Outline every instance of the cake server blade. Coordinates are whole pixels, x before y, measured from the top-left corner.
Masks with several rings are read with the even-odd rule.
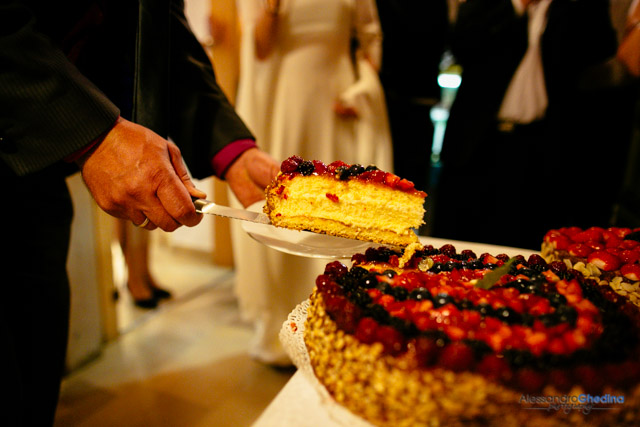
[[[194,204],[198,213],[215,215],[263,224],[271,224],[269,217],[264,213],[238,209],[217,204],[213,202],[203,199],[194,199]]]

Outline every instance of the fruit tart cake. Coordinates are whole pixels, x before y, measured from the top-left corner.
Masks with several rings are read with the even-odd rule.
[[[342,237],[400,246],[406,246],[419,241],[414,230],[423,224],[425,193],[416,189],[412,182],[372,166],[350,165],[338,160],[327,165],[317,160],[309,161],[293,155],[282,162],[279,174],[266,190],[266,202],[264,210],[274,225],[291,229],[306,230]]]
[[[542,244],[542,254],[548,262],[561,260],[569,267],[582,272],[585,276],[593,279],[603,286],[609,286],[618,294],[628,299],[633,303],[640,307],[640,229],[620,228],[615,227],[606,229],[598,227],[583,229],[576,227],[568,227],[547,231]]]
[[[402,254],[389,248],[372,248],[353,257],[351,269],[337,261],[328,264],[323,274],[319,276],[307,310],[304,339],[315,375],[337,402],[373,424],[384,426],[449,425],[632,425],[640,422],[640,317],[636,307],[560,261],[548,263],[538,254],[531,257],[483,254],[478,257],[468,249],[459,253],[451,244],[438,249],[428,246],[415,252],[404,268],[398,267]]]

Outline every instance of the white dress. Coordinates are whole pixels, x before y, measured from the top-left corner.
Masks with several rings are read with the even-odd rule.
[[[329,163],[335,160],[366,165],[373,164],[384,170],[391,171],[393,162],[391,140],[382,89],[376,72],[366,60],[360,58],[354,63],[351,51],[353,38],[357,39],[360,49],[355,57],[364,58],[364,52],[379,63],[381,34],[374,0],[282,0],[276,46],[268,58],[261,61],[256,58],[254,50],[254,26],[264,7],[264,0],[237,0],[242,30],[240,76],[236,106],[239,114],[257,138],[259,146],[279,162],[294,154],[310,160],[315,159]],[[278,339],[278,333],[289,312],[300,302],[308,298],[317,277],[323,270],[328,261],[286,255],[256,243],[242,231],[239,223],[233,222],[232,229],[237,294],[242,312],[247,320],[254,322],[257,333],[251,351],[253,356],[269,363],[287,363]],[[332,109],[339,96],[343,102],[356,108],[359,113],[358,119],[341,119]]]

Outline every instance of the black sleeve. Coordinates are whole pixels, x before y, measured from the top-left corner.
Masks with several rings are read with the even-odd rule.
[[[120,111],[87,79],[78,70],[50,40],[36,29],[34,16],[29,9],[15,2],[0,4],[0,159],[16,174],[23,175],[40,170],[58,162],[65,157],[87,145],[109,129],[113,125]]]
[[[243,139],[255,139],[251,133],[237,114],[216,82],[214,71],[208,56],[199,42],[192,32],[184,15],[182,1],[173,1],[172,5],[171,28],[170,85],[170,115],[171,121],[169,135],[181,149],[182,154],[192,173],[197,179],[213,175],[211,160],[218,151],[231,142]]]

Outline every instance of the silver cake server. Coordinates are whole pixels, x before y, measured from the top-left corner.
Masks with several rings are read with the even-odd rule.
[[[215,215],[220,216],[263,224],[271,224],[269,217],[264,213],[238,209],[226,206],[220,205],[210,201],[202,199],[194,199],[194,204],[198,213]]]

